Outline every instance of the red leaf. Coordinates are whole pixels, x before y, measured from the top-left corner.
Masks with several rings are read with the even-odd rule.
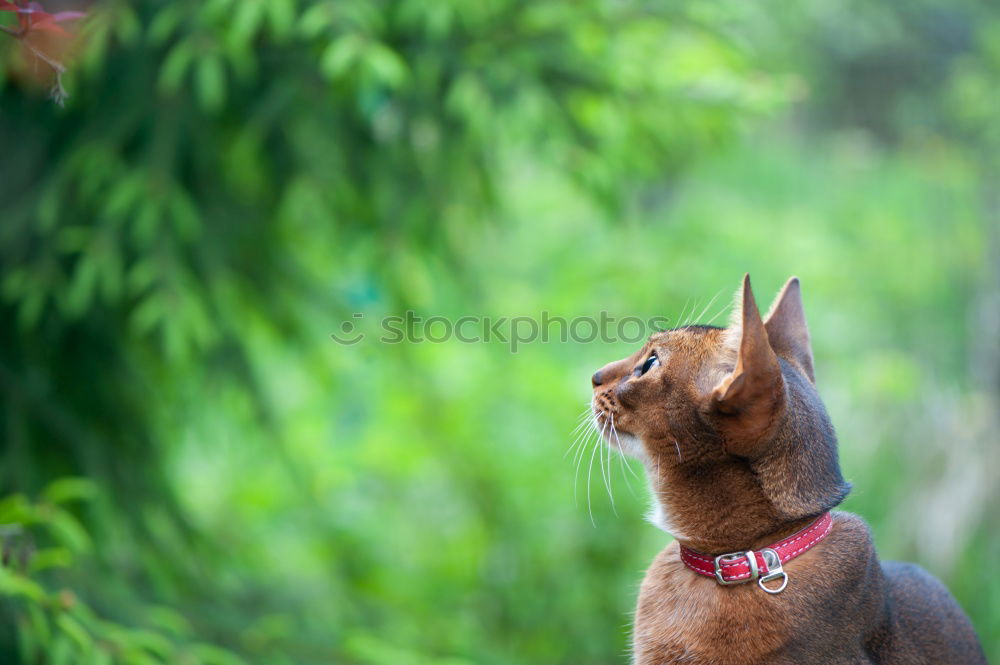
[[[79,19],[86,16],[85,12],[75,11],[63,11],[52,15],[56,22]]]
[[[85,12],[73,11],[64,11],[53,14],[46,12],[39,2],[29,2],[27,6],[19,6],[7,0],[0,0],[0,11],[12,11],[17,13],[21,36],[22,37],[33,31],[40,31],[53,33],[66,37],[72,36],[68,31],[58,25],[59,22],[79,19],[85,16]]]
[[[21,15],[30,15],[34,21],[44,21],[53,20],[57,22],[79,19],[85,17],[85,12],[77,11],[63,11],[52,14],[44,10],[41,4],[37,2],[30,2],[26,8],[15,4],[9,0],[0,0],[0,11],[10,11],[15,12]]]
[[[37,17],[30,23],[29,32],[49,32],[67,37],[73,36],[67,30],[57,24],[50,14],[43,17]]]

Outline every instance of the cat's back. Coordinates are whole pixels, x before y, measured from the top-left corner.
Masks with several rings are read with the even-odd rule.
[[[893,561],[882,562],[882,568],[887,588],[887,623],[885,629],[873,636],[871,648],[878,662],[887,665],[909,665],[947,663],[966,665],[986,665],[986,659],[970,621],[941,582],[916,564]]]

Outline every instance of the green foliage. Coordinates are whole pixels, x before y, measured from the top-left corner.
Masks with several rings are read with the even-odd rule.
[[[92,543],[83,526],[66,504],[95,497],[99,490],[91,481],[80,478],[62,478],[51,483],[41,494],[41,499],[34,503],[21,494],[10,495],[0,502],[0,523],[19,525],[4,535],[4,551],[13,563],[10,567],[0,567],[0,596],[4,601],[4,619],[14,617],[18,644],[17,656],[25,663],[67,664],[72,663],[151,665],[159,663],[170,664],[238,665],[244,661],[227,650],[193,641],[190,628],[179,614],[166,608],[149,607],[143,613],[147,618],[144,628],[132,627],[104,618],[68,588],[59,588],[59,578],[50,572],[55,569],[72,569],[79,564],[78,559],[92,553]]]
[[[971,573],[1000,555],[1000,539],[988,526],[1000,500],[991,476],[1000,356],[979,329],[991,320],[996,237],[984,185],[993,166],[997,13],[973,2],[888,7],[864,1],[834,12],[826,4],[601,2],[236,0],[104,1],[84,23],[85,46],[67,75],[68,105],[60,110],[16,74],[16,50],[0,55],[0,201],[0,433],[0,524],[15,524],[39,546],[33,555],[0,570],[0,661],[30,663],[287,663],[430,664],[624,661],[635,583],[666,537],[642,521],[646,489],[618,460],[583,450],[562,458],[594,368],[631,350],[628,343],[491,343],[379,344],[379,318],[411,309],[421,316],[670,316],[720,320],[743,271],[751,270],[762,301],[792,272],[803,278],[821,388],[842,438],[843,467],[857,489],[846,506],[870,519],[883,555],[917,560],[945,580],[970,612],[993,657],[1000,657],[1000,587]],[[891,89],[849,88],[860,62],[892,63],[930,77],[895,77]],[[347,319],[369,336],[353,347],[330,340]],[[964,38],[950,42],[927,25],[941,15]],[[930,533],[912,524],[916,505]]]

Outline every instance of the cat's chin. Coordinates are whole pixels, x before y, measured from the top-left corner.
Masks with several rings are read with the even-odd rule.
[[[637,459],[645,463],[647,460],[646,449],[639,437],[628,432],[615,428],[613,414],[609,418],[608,414],[592,403],[593,415],[592,425],[607,445],[623,454]]]
[[[645,450],[641,440],[635,435],[625,432],[619,432],[617,437],[611,440],[609,444],[619,449],[622,453],[641,460],[645,457]]]

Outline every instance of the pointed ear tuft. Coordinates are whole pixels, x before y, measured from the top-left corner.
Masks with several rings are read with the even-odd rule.
[[[800,285],[797,277],[791,277],[776,298],[767,315],[764,324],[772,347],[777,354],[799,367],[813,384],[815,384],[813,357],[811,349],[810,338],[802,302]]]
[[[750,457],[776,420],[775,416],[784,404],[784,384],[778,359],[771,345],[752,292],[749,275],[744,275],[740,301],[739,343],[735,368],[716,385],[711,394],[710,400],[713,410],[720,416],[719,425],[725,436],[728,451]]]

